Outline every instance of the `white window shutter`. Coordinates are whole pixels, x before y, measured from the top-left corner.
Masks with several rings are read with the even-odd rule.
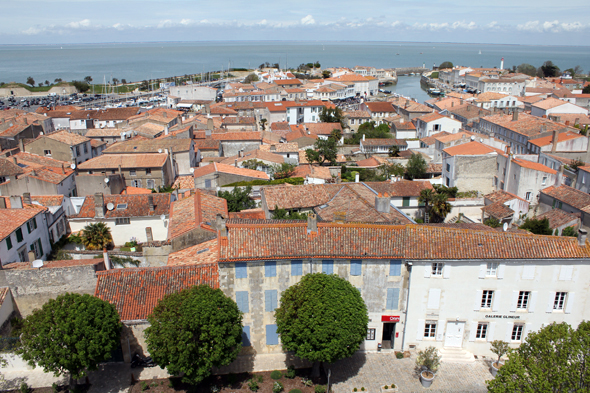
[[[519,291],[513,291],[513,297],[512,299],[510,311],[513,312],[517,311],[516,310],[518,299]]]
[[[535,311],[537,296],[538,292],[536,291],[532,291],[531,294],[529,301],[528,310],[529,313],[533,313]]]
[[[469,341],[475,341],[476,337],[476,333],[478,324],[477,322],[471,322],[470,333],[469,337]]]
[[[523,269],[522,278],[522,279],[526,279],[529,280],[534,279],[535,271],[535,266],[533,265],[524,265]]]
[[[443,267],[443,279],[449,279],[450,277],[450,271],[451,266],[447,263],[445,263]]]
[[[482,290],[476,290],[476,294],[474,306],[474,311],[480,311],[482,302]]]
[[[425,320],[421,319],[419,319],[418,322],[418,326],[416,340],[421,341],[423,340],[424,334],[425,324]]]
[[[487,341],[490,342],[494,340],[494,335],[496,322],[492,322],[488,324],[487,337]]]
[[[441,289],[437,288],[431,288],[429,291],[428,301],[427,308],[430,309],[439,309],[440,303],[440,301]]]
[[[547,306],[546,312],[548,313],[552,313],[553,311],[554,304],[555,300],[556,292],[549,292],[549,300]]]
[[[497,276],[498,279],[502,279],[504,278],[505,266],[506,266],[505,263],[500,263],[498,267]]]
[[[480,279],[484,279],[486,274],[487,266],[487,264],[486,263],[482,263],[481,265],[480,263],[479,276]]]
[[[436,341],[442,341],[444,338],[444,332],[445,324],[445,320],[438,320],[437,324],[436,337]]]
[[[507,327],[505,338],[505,341],[509,343],[512,341],[511,338],[513,328],[513,324],[512,322],[508,322]]]
[[[574,304],[574,297],[575,293],[573,292],[569,292],[567,296],[566,302],[565,313],[570,314],[572,311]]]
[[[424,278],[429,278],[431,277],[432,265],[430,264],[425,264],[424,269]]]
[[[493,294],[492,305],[492,311],[497,312],[499,308],[500,300],[500,292],[501,291],[495,290]]]
[[[522,335],[523,341],[527,336],[531,329],[532,323],[526,323],[524,328],[523,337]]]
[[[562,265],[560,270],[559,279],[561,281],[568,281],[572,280],[573,266],[571,265]]]

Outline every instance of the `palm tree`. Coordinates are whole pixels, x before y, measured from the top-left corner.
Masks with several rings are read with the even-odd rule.
[[[84,245],[88,250],[101,250],[105,248],[112,242],[112,238],[111,234],[110,229],[105,223],[99,222],[99,223],[88,224],[82,231],[81,237]]]
[[[435,194],[433,189],[424,189],[420,191],[420,196],[418,197],[418,201],[420,204],[424,204],[425,211],[424,217],[424,221],[428,223],[428,218],[430,213],[429,209],[431,204],[432,204]]]
[[[446,194],[442,193],[433,194],[435,195],[432,201],[432,208],[431,206],[432,213],[434,213],[432,218],[437,222],[444,222],[445,217],[451,212],[452,206],[447,201],[448,198]]]

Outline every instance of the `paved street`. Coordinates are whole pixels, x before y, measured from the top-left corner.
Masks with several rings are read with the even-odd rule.
[[[380,387],[394,383],[398,386],[398,392],[434,392],[438,393],[449,392],[487,392],[485,381],[492,378],[487,363],[482,359],[470,364],[442,364],[430,389],[424,389],[414,371],[415,361],[415,354],[410,358],[398,360],[392,353],[357,353],[351,358],[340,361],[331,366],[331,381],[335,393],[351,393],[354,387],[360,388],[364,386],[367,393],[380,393]],[[159,368],[131,369],[128,364],[115,363],[102,366],[98,371],[89,374],[91,385],[89,393],[125,393],[130,385],[132,372],[136,379],[146,380],[168,377],[166,371]],[[43,373],[40,368],[24,372],[3,372],[7,383],[2,389],[18,388],[22,382],[26,382],[33,387],[41,387],[50,386],[54,382],[61,384],[67,384],[67,378],[55,378],[51,375]],[[264,358],[259,360],[264,364]]]

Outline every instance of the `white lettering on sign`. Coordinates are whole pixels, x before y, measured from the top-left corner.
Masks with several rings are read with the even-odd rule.
[[[520,319],[520,315],[485,315],[485,318],[494,319]]]

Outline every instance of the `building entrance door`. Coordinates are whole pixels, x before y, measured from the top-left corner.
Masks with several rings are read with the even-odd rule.
[[[394,347],[395,333],[396,327],[396,323],[383,323],[382,347],[384,349],[393,349]]]
[[[448,347],[461,348],[462,346],[464,331],[465,322],[448,321],[446,327],[446,331],[444,347]]]

